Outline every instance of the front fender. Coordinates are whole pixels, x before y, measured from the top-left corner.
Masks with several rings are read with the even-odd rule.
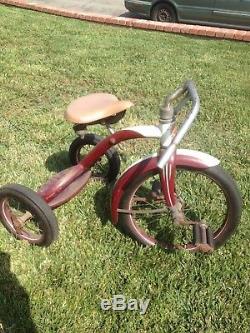
[[[219,165],[220,161],[216,158],[206,153],[198,151],[186,149],[177,149],[176,156],[176,165],[179,166],[183,166],[198,169],[204,169],[218,165]]]
[[[158,157],[154,155],[151,155],[135,163],[123,173],[117,181],[114,187],[112,192],[111,205],[111,214],[112,222],[115,226],[118,221],[118,213],[117,211],[120,205],[121,200],[126,189],[129,184],[139,175],[158,169],[157,165]],[[201,170],[218,165],[219,165],[220,161],[216,158],[208,154],[201,152],[193,150],[185,149],[177,149],[175,161],[175,165],[181,167],[185,167],[193,169]]]

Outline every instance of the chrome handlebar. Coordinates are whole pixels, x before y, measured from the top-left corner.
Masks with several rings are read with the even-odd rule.
[[[176,149],[176,147],[180,142],[183,138],[191,126],[197,115],[199,111],[200,107],[200,101],[196,87],[193,81],[188,80],[179,88],[172,94],[166,97],[163,107],[161,109],[161,116],[160,114],[161,121],[168,121],[172,122],[176,115],[178,114],[188,101],[192,102],[191,110],[188,115],[186,119],[181,126],[173,138],[170,144],[160,157],[157,166],[162,169],[163,169]],[[172,107],[172,103],[182,96],[183,97],[176,107]],[[164,148],[164,142],[160,144],[162,144],[162,148]]]

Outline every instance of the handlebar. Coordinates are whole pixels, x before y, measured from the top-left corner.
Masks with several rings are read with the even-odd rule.
[[[162,169],[166,164],[172,155],[175,151],[177,146],[183,138],[191,126],[197,115],[199,111],[200,107],[200,101],[196,87],[193,81],[188,80],[179,88],[172,94],[166,97],[163,107],[161,109],[161,113],[160,117],[162,122],[172,122],[175,117],[181,110],[185,106],[188,101],[192,102],[191,110],[188,115],[188,116],[181,126],[177,133],[175,135],[167,149],[160,157],[158,163],[158,167]],[[183,97],[176,107],[173,107],[172,103],[182,96]],[[164,141],[161,146],[164,148]]]

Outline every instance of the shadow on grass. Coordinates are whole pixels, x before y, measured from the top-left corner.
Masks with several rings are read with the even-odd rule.
[[[146,20],[150,20],[150,18],[146,16],[141,15],[136,13],[133,13],[128,11],[126,12],[125,12],[118,16],[120,17],[129,18],[142,19]]]
[[[27,333],[25,332],[33,333],[37,332],[35,325],[32,320],[30,312],[29,297],[25,290],[19,283],[16,277],[10,270],[10,256],[6,253],[0,252],[0,333],[16,333],[14,332],[22,333],[20,332]]]
[[[59,172],[71,166],[68,155],[68,151],[59,151],[61,152],[57,152],[48,157],[46,161],[45,160],[45,165],[48,170],[54,172]]]
[[[112,188],[110,185],[106,185],[96,192],[94,196],[95,208],[96,215],[100,218],[102,225],[106,225],[111,220],[110,205],[111,194]]]

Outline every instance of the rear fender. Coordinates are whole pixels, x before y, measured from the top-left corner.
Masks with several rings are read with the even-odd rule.
[[[128,185],[138,176],[157,169],[160,174],[161,170],[157,167],[158,157],[155,155],[151,155],[135,163],[129,168],[125,171],[117,181],[112,192],[111,205],[111,212],[112,222],[115,226],[118,221],[118,213],[117,211],[120,206],[121,200]],[[181,166],[193,169],[201,170],[218,165],[219,165],[220,161],[216,158],[208,154],[201,152],[193,150],[185,149],[177,149],[176,153],[175,162],[176,167]]]

